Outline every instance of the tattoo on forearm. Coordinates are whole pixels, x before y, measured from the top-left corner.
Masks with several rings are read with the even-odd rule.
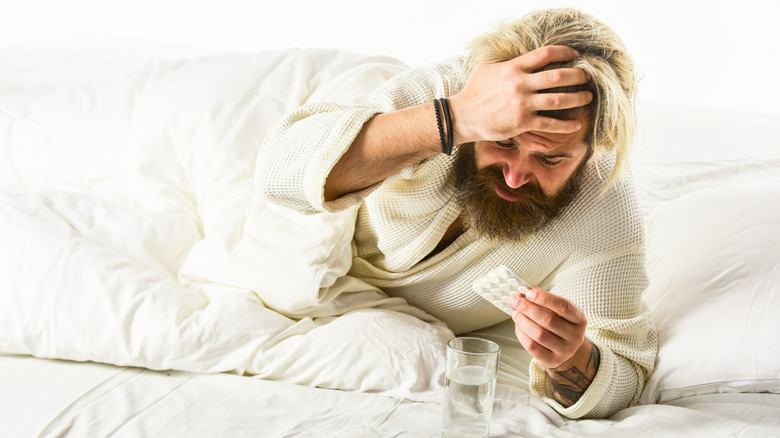
[[[591,343],[591,352],[584,370],[582,370],[576,366],[565,369],[556,369],[547,373],[548,379],[553,389],[556,400],[563,405],[568,407],[577,402],[590,385],[595,376],[600,364],[600,353],[597,347]]]

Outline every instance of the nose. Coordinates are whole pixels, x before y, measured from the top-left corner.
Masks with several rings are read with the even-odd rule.
[[[514,160],[514,161],[505,163],[503,170],[504,179],[508,187],[515,189],[522,186],[531,180],[531,173],[527,170],[529,167],[523,165],[522,160]]]

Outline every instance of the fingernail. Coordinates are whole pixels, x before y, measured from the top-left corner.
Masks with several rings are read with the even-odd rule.
[[[593,99],[593,94],[590,92],[589,91],[587,95],[588,97],[588,102],[591,102]]]
[[[516,295],[512,295],[510,298],[509,302],[510,306],[514,307],[519,301],[519,297]]]
[[[575,57],[579,57],[581,56],[580,52],[575,49],[573,49],[575,56]]]
[[[534,300],[537,294],[535,289],[529,289],[526,293],[526,299],[530,300]]]
[[[582,126],[583,125],[579,122],[577,122],[576,125],[576,130],[580,130]]]

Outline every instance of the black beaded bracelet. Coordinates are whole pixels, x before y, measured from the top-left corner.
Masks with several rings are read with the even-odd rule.
[[[441,110],[439,106],[440,104],[439,99],[434,99],[434,104],[437,123],[440,139],[442,151],[445,151],[446,147],[446,140],[441,115]]]
[[[448,155],[451,155],[454,144],[451,113],[447,98],[438,98],[434,100],[434,105],[436,114],[438,130],[440,138],[442,152]]]
[[[450,109],[449,102],[447,98],[441,98],[440,100],[442,104],[443,112],[446,125],[447,135],[446,147],[442,151],[447,155],[451,155],[454,144],[454,136],[452,124],[452,119]]]

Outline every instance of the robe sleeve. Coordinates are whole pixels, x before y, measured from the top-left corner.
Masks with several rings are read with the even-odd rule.
[[[259,151],[255,174],[255,185],[258,193],[273,202],[307,214],[329,211],[340,211],[359,203],[381,183],[328,202],[324,201],[324,183],[331,170],[350,146],[366,122],[376,114],[394,111],[429,102],[438,97],[446,97],[455,93],[463,61],[462,57],[454,57],[444,62],[409,70],[392,78],[372,92],[354,99],[346,104],[330,103],[314,103],[303,106],[286,115],[270,129]]]

